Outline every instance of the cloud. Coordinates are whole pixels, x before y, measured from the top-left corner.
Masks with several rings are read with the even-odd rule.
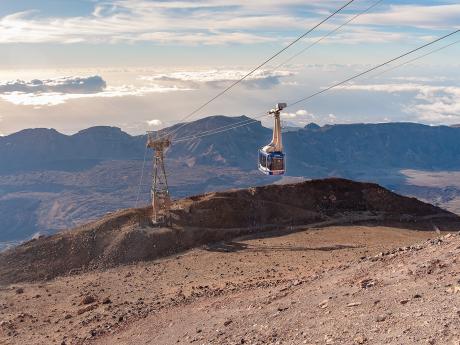
[[[10,81],[0,83],[0,93],[4,94],[5,93],[58,93],[81,94],[86,94],[102,92],[107,86],[105,81],[99,76],[91,76],[87,77],[65,77],[53,79],[47,79],[43,80],[35,79],[27,82],[22,80]]]
[[[142,86],[126,85],[108,87],[102,77],[98,76],[90,76],[88,77],[65,77],[52,79],[25,81],[17,80],[0,83],[0,99],[16,105],[24,105],[37,107],[48,106],[54,106],[66,103],[68,100],[97,97],[102,98],[134,96],[143,96],[150,93],[163,93],[179,91],[189,91],[189,88],[183,88],[176,86],[164,86],[156,84],[151,84]]]
[[[145,41],[163,44],[202,44],[217,45],[230,43],[247,44],[275,41],[280,39],[271,35],[249,32],[259,26],[268,27],[273,27],[268,17],[264,15],[255,16],[248,13],[242,14],[247,11],[242,3],[236,6],[243,10],[235,16],[235,8],[232,4],[218,3],[220,1],[175,1],[169,2],[129,0],[131,1],[113,1],[110,6],[102,5],[97,5],[90,16],[67,17],[47,17],[36,11],[26,11],[14,13],[0,18],[0,43],[99,43],[111,43]],[[277,22],[281,21],[285,24],[305,21],[301,19],[292,22],[292,17],[278,15]]]
[[[339,33],[333,36],[326,38],[322,43],[331,44],[350,44],[373,43],[377,43],[399,42],[414,39],[413,35],[410,35],[406,32],[385,32],[385,31],[362,27],[356,27],[351,30],[347,30],[346,32]],[[316,40],[316,38],[311,38],[308,40],[312,41]]]
[[[363,24],[393,26],[404,26],[439,29],[446,28],[459,27],[460,9],[460,4],[442,4],[438,5],[425,6],[419,5],[391,5],[387,11],[378,13],[371,13],[361,17],[356,20],[356,23]]]
[[[404,106],[404,111],[415,115],[419,120],[434,123],[457,123],[460,119],[460,87],[454,86],[437,86],[424,84],[410,83],[404,83],[400,84],[363,84],[343,85],[337,89],[355,91],[367,91],[393,93],[416,93],[411,104]]]
[[[162,121],[158,119],[154,119],[146,121],[147,125],[150,127],[157,127],[162,125]]]
[[[256,0],[247,1],[239,0],[193,0],[173,1],[113,0],[95,4],[92,13],[85,16],[49,16],[36,10],[13,13],[0,18],[0,43],[101,43],[133,42],[144,41],[162,44],[202,44],[206,45],[239,44],[253,44],[266,42],[283,41],[291,37],[293,30],[299,31],[312,26],[344,2],[335,0],[325,1],[316,1],[286,0],[279,2]],[[347,35],[343,34],[329,40],[347,43],[361,42],[370,39],[374,42],[393,41],[402,38],[393,30],[394,26],[410,26],[436,29],[457,26],[460,15],[460,4],[429,6],[414,5],[398,6],[387,6],[385,10],[364,15],[355,21],[361,25],[351,25],[347,27]],[[390,26],[392,30],[379,35],[370,31],[363,36],[364,25],[369,27],[382,26]],[[349,15],[339,14],[331,21],[323,25],[321,29],[327,30],[335,26],[336,21],[342,23]]]
[[[215,87],[219,87],[230,82],[236,81],[248,74],[249,70],[224,70],[212,69],[214,70],[200,71],[185,71],[154,75],[152,76],[142,76],[138,79],[149,81],[183,82],[188,84],[205,83]],[[294,72],[284,71],[278,71],[258,70],[244,80],[242,83],[249,88],[268,88],[280,83],[280,79],[294,75]]]
[[[301,109],[293,113],[287,113],[285,112],[281,113],[281,116],[287,118],[292,118],[290,119],[297,118],[305,118],[314,119],[315,117],[315,115],[311,113],[306,110],[302,109]]]
[[[416,76],[402,76],[400,77],[392,77],[391,79],[399,81],[414,82],[424,83],[439,82],[444,82],[449,81],[449,78],[448,78],[444,76],[434,76],[430,77]]]
[[[328,114],[327,119],[328,121],[333,123],[337,120],[337,116],[335,116],[335,115],[331,113],[332,114]]]

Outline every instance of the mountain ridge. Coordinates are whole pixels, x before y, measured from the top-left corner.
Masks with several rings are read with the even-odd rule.
[[[305,175],[305,169],[302,165],[309,167],[319,174],[324,170],[332,167],[341,169],[371,167],[375,168],[460,169],[460,128],[448,126],[435,126],[406,122],[395,123],[361,124],[340,124],[317,127],[311,124],[292,132],[284,133],[285,150],[288,155],[288,170],[299,175]],[[145,135],[133,136],[116,127],[104,126],[94,126],[67,136],[52,129],[33,129],[25,130],[3,137],[0,143],[0,160],[7,163],[0,166],[0,173],[46,169],[64,169],[70,160],[81,161],[83,169],[88,167],[88,162],[95,164],[103,160],[142,159],[145,145]],[[233,130],[174,144],[169,151],[168,157],[175,159],[186,159],[193,158],[199,163],[234,166],[244,169],[254,169],[257,149],[270,140],[271,130],[262,126],[260,122],[255,122]],[[162,133],[174,131],[173,140],[177,138],[192,137],[202,132],[245,121],[251,119],[245,116],[235,117],[214,116],[190,122],[185,125],[178,124],[159,131]]]
[[[143,164],[146,135],[132,136],[116,127],[96,126],[68,135],[49,129],[29,129],[0,138],[0,242],[21,241],[39,233],[52,233],[59,229],[73,227],[121,208],[131,207],[136,203],[143,166],[144,173],[139,196],[139,205],[148,204],[152,153],[147,151],[147,161]],[[363,181],[376,182],[396,191],[447,207],[451,211],[460,213],[460,184],[445,177],[446,185],[414,186],[404,170],[426,170],[427,177],[433,171],[445,171],[456,179],[455,170],[460,170],[460,129],[443,126],[436,127],[410,123],[384,123],[380,124],[355,124],[318,126],[311,124],[283,135],[287,157],[287,176],[303,179],[331,177],[341,177]],[[279,179],[262,175],[257,170],[257,149],[270,141],[272,132],[258,121],[248,125],[214,135],[176,143],[167,151],[166,162],[171,192],[174,198],[214,191],[276,183]],[[233,117],[214,116],[194,121],[180,128],[178,124],[163,131],[177,130],[175,138],[189,137],[199,133],[249,120],[246,116]]]
[[[104,269],[134,262],[156,259],[202,245],[250,234],[260,234],[269,230],[284,229],[288,232],[313,224],[317,227],[335,224],[402,224],[407,228],[433,231],[433,222],[444,231],[460,225],[460,217],[430,204],[396,194],[376,184],[334,178],[282,185],[272,185],[204,194],[177,200],[171,206],[173,227],[159,228],[151,224],[152,207],[122,210],[72,230],[27,242],[0,254],[0,284],[9,284],[22,281],[50,279],[74,271]]]

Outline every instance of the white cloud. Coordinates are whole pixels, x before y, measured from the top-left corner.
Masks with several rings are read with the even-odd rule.
[[[334,123],[337,119],[337,118],[334,114],[330,113],[332,114],[328,114],[327,119],[328,121]]]
[[[158,119],[154,119],[146,121],[147,125],[150,127],[157,127],[162,125],[162,121]]]
[[[356,20],[356,23],[363,24],[393,26],[406,26],[438,29],[445,28],[459,27],[460,9],[460,4],[447,4],[443,5],[434,5],[430,6],[414,5],[393,5],[389,7],[389,10],[378,13],[371,13],[361,17]]]
[[[449,80],[447,77],[441,76],[424,77],[420,76],[402,76],[400,77],[392,77],[391,79],[399,81],[416,82],[422,83],[439,82],[444,82]]]
[[[292,118],[290,119],[297,118],[301,118],[304,120],[306,119],[304,118],[314,119],[315,117],[315,115],[311,113],[306,110],[302,109],[301,109],[293,113],[287,113],[285,112],[281,113],[281,116],[287,118]]]
[[[337,88],[342,90],[363,91],[367,91],[393,93],[416,93],[412,104],[406,105],[403,110],[407,113],[415,114],[419,120],[436,123],[457,123],[460,119],[460,87],[454,86],[436,86],[424,84],[410,83],[404,83],[400,84],[362,84],[344,85]]]
[[[263,42],[284,41],[291,30],[301,30],[312,26],[340,5],[342,1],[318,1],[284,0],[280,2],[257,0],[246,1],[240,0],[216,0],[162,1],[130,0],[115,0],[96,4],[91,15],[84,16],[50,17],[43,13],[35,11],[25,11],[11,14],[0,18],[0,43],[76,43],[80,42],[105,43],[147,41],[163,44],[199,44],[216,45],[232,43],[251,44]],[[460,4],[430,6],[388,6],[387,10],[366,14],[356,20],[362,25],[351,25],[347,27],[347,33],[328,39],[334,41],[339,40],[344,43],[351,43],[367,41],[378,42],[400,40],[403,36],[391,31],[378,33],[364,27],[363,24],[372,27],[376,25],[425,27],[436,28],[457,26],[460,15]],[[326,30],[335,26],[334,20],[341,21],[346,15],[340,14],[321,28]],[[309,13],[308,17],[299,15],[302,11]]]
[[[102,98],[133,96],[143,96],[150,93],[162,93],[178,91],[187,91],[192,89],[175,86],[164,86],[156,84],[151,84],[143,86],[124,85],[118,86],[106,86],[106,82],[99,76],[92,76],[88,77],[68,77],[40,80],[36,79],[28,82],[19,80],[15,81],[0,82],[0,99],[16,105],[24,105],[37,107],[48,106],[54,106],[62,104],[74,99],[91,98],[97,97]]]
[[[214,70],[198,71],[184,71],[153,75],[154,76],[141,76],[139,79],[147,81],[178,82],[183,82],[188,84],[201,83],[209,84],[215,87],[226,86],[230,82],[239,80],[249,72],[248,70],[224,70],[212,69]],[[258,70],[248,77],[242,82],[245,86],[255,88],[267,88],[280,84],[280,79],[294,75],[294,72],[284,71],[278,71]]]
[[[246,70],[226,70],[212,69],[214,70],[200,71],[185,71],[162,74],[151,76],[141,76],[140,79],[152,81],[159,80],[165,80],[167,81],[174,80],[200,82],[212,82],[235,81],[246,75],[250,71]],[[295,73],[287,71],[278,71],[258,70],[249,76],[246,80],[258,80],[270,78],[278,78],[291,76]]]
[[[74,76],[70,77],[63,77],[59,78],[42,80],[36,79],[29,81],[18,80],[12,81],[0,82],[0,94],[11,93],[59,93],[84,94],[97,93],[103,91],[106,87],[106,82],[99,76],[91,76],[85,77]]]
[[[414,37],[406,32],[385,32],[385,31],[362,27],[356,27],[351,30],[347,30],[325,39],[322,43],[333,44],[349,44],[372,43],[377,43],[398,42],[406,40],[414,39]],[[310,39],[311,42],[316,39]]]
[[[234,11],[229,11],[231,4],[220,3],[215,5],[213,1],[156,2],[132,0],[128,1],[115,1],[110,7],[97,5],[91,16],[71,17],[46,17],[35,11],[24,11],[5,16],[0,19],[0,43],[74,43],[83,42],[98,43],[103,42],[107,43],[145,41],[160,43],[199,44],[219,44],[234,43],[249,44],[279,40],[276,36],[251,33],[246,29],[254,29],[259,26],[268,27],[274,27],[269,18],[263,15],[257,17],[248,13],[239,15],[235,15]],[[281,22],[301,25],[301,19],[293,22],[291,17],[278,15],[276,19],[278,24]],[[194,9],[194,14],[184,13],[184,9]]]
[[[309,115],[308,111],[307,111],[303,109],[299,110],[296,112],[296,115],[301,116]]]

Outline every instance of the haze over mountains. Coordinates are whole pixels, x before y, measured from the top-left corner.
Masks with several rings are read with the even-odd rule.
[[[135,206],[145,147],[145,136],[132,136],[114,127],[92,127],[71,135],[64,135],[52,129],[27,129],[0,139],[0,242],[22,240],[37,232],[50,232],[76,225],[114,210]],[[455,172],[460,169],[460,127],[432,126],[410,123],[384,123],[375,124],[326,125],[322,127],[312,124],[296,131],[284,133],[284,142],[287,155],[287,171],[289,176],[311,178],[334,176],[377,182],[400,193],[417,196],[455,211],[460,211],[460,175]],[[226,132],[175,144],[168,152],[168,170],[173,195],[178,197],[210,191],[272,183],[280,179],[261,175],[255,171],[258,148],[270,141],[272,131],[258,122]],[[195,121],[177,131],[175,138],[181,138],[248,119],[244,116],[236,117],[213,116]],[[147,161],[139,204],[148,203],[151,160]],[[434,179],[444,183],[425,183],[425,178],[437,174]]]

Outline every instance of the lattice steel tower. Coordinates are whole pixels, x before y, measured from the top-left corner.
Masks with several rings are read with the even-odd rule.
[[[164,160],[165,150],[171,145],[171,141],[169,137],[164,138],[160,138],[158,133],[152,132],[148,132],[148,136],[147,147],[152,148],[154,152],[153,155],[153,170],[151,192],[152,207],[153,207],[152,221],[156,224],[161,225],[159,224],[170,225],[170,212],[171,201],[167,179]]]

